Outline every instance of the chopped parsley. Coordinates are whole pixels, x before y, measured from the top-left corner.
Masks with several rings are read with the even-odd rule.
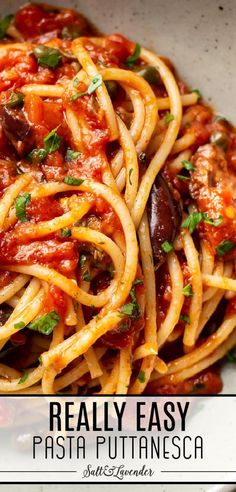
[[[60,136],[57,133],[57,129],[58,129],[60,125],[59,126],[52,130],[44,139],[44,148],[38,149],[34,149],[28,154],[27,158],[32,162],[41,162],[45,159],[47,155],[59,149],[62,140]]]
[[[99,74],[97,74],[92,80],[89,86],[86,91],[79,92],[70,97],[70,101],[73,101],[87,94],[90,95],[99,87],[102,85],[103,79],[102,81],[102,76]]]
[[[131,317],[133,313],[134,308],[134,304],[132,303],[127,303],[122,306],[120,310],[122,315],[127,315]]]
[[[166,125],[170,123],[170,122],[174,120],[174,115],[173,115],[168,112],[167,112],[164,119],[164,125]]]
[[[30,374],[26,371],[24,371],[23,375],[21,377],[18,382],[18,384],[23,384],[27,379],[29,375]]]
[[[137,285],[143,285],[143,280],[141,279],[136,279],[134,280],[132,286],[133,284],[133,287]]]
[[[202,214],[198,212],[194,212],[191,214],[182,222],[181,227],[189,230],[190,234],[192,234],[196,227],[202,220]]]
[[[142,383],[146,382],[145,381],[145,372],[144,371],[140,371],[138,375],[138,380]]]
[[[51,311],[51,312],[45,314],[37,318],[27,325],[27,328],[38,332],[44,335],[49,335],[54,331],[52,330],[56,327],[60,320],[60,318],[59,314],[55,311]]]
[[[57,129],[58,129],[60,125],[59,126],[52,130],[44,139],[44,147],[47,154],[53,153],[55,151],[59,149],[61,142],[62,139],[61,138],[57,133]]]
[[[191,92],[193,93],[194,91],[198,96],[198,100],[202,99],[203,98],[202,94],[199,89],[195,88],[197,89],[193,89]]]
[[[190,177],[188,176],[183,175],[179,174],[178,173],[177,178],[180,180],[185,181],[189,181],[190,179]]]
[[[93,78],[92,81],[87,90],[87,92],[89,95],[91,94],[98,88],[102,85],[103,79],[102,81],[102,76],[99,74]]]
[[[190,319],[188,315],[180,315],[180,318],[178,318],[182,321],[187,322],[185,323],[190,324]]]
[[[40,44],[34,48],[33,52],[36,58],[39,65],[45,66],[50,68],[54,68],[58,66],[62,58],[62,56],[61,52],[57,49],[43,45]]]
[[[210,218],[207,213],[193,212],[182,222],[181,227],[189,230],[190,234],[192,234],[199,223],[202,222],[212,226],[217,227],[223,222],[223,217],[221,216],[215,219]]]
[[[27,159],[30,160],[32,162],[42,162],[48,154],[46,150],[44,149],[34,149],[28,154]]]
[[[71,229],[67,228],[62,228],[61,231],[61,237],[65,238],[66,237],[70,237],[71,235]]]
[[[72,176],[67,176],[66,178],[65,176],[64,183],[65,183],[69,185],[79,186],[85,181],[82,179],[76,178],[70,177]]]
[[[173,245],[168,241],[166,241],[162,243],[161,248],[164,251],[162,252],[168,253],[172,251],[173,249]]]
[[[6,107],[14,108],[22,105],[24,101],[24,96],[22,93],[14,91],[11,91],[9,99],[5,102],[1,104],[4,106],[8,106]]]
[[[121,307],[121,317],[123,317],[123,315],[128,315],[130,318],[135,319],[139,317],[140,315],[140,308],[137,300],[135,287],[138,285],[142,285],[144,280],[140,279],[135,279],[133,282],[132,287],[130,293],[130,295],[132,302],[127,303]]]
[[[228,351],[226,355],[227,356],[227,360],[231,363],[236,364],[236,356],[234,352],[235,349],[231,349],[233,350]]]
[[[16,213],[17,218],[21,221],[24,222],[28,222],[29,220],[26,214],[26,208],[27,204],[31,201],[31,195],[28,193],[23,193],[23,194],[14,199],[14,205]]]
[[[8,15],[1,19],[0,20],[0,39],[3,39],[8,29],[13,18],[13,15]]]
[[[130,67],[132,67],[135,63],[139,57],[141,52],[141,48],[140,44],[137,43],[135,46],[133,53],[126,59],[125,64]]]
[[[26,325],[25,324],[23,321],[21,321],[19,322],[15,324],[14,323],[14,328],[17,330],[23,329]]]
[[[183,295],[186,297],[192,297],[193,293],[192,287],[191,283],[190,283],[186,285],[182,290]]]
[[[71,149],[67,149],[67,151],[65,157],[66,161],[68,161],[76,159],[80,157],[82,153],[79,151],[75,151]]]
[[[232,242],[228,240],[225,240],[218,244],[218,246],[216,248],[216,252],[219,257],[222,257],[233,249],[236,245]]]
[[[193,171],[197,169],[196,168],[189,160],[183,160],[182,163],[184,168],[189,171]]]

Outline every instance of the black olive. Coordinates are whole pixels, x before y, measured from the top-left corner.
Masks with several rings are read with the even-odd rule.
[[[182,219],[182,214],[180,206],[177,201],[176,201],[170,188],[162,176],[158,175],[152,187],[148,202],[148,216],[154,263],[155,270],[158,269],[165,259],[166,255],[162,248],[163,243],[167,242],[172,243],[177,235]]]
[[[0,116],[0,121],[2,125],[3,130],[5,134],[19,155],[23,156],[26,151],[28,150],[32,143],[31,128],[22,110],[18,108],[12,108],[5,106],[2,109]]]

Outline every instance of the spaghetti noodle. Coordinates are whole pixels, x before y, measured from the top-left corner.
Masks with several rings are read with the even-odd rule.
[[[236,281],[234,264],[236,248],[236,213],[235,198],[236,131],[226,119],[216,115],[202,101],[199,91],[190,91],[178,77],[170,62],[117,34],[109,36],[97,35],[84,18],[72,10],[33,4],[21,8],[14,17],[8,16],[1,21],[0,72],[0,230],[0,393],[39,393],[113,394],[217,392],[221,390],[221,381],[217,364],[236,344]]]

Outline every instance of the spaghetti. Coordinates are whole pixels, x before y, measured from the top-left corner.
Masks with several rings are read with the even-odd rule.
[[[232,351],[236,341],[236,282],[235,269],[236,235],[235,176],[236,154],[236,131],[228,121],[203,103],[199,91],[189,91],[176,74],[170,62],[117,34],[109,36],[97,35],[84,18],[72,10],[29,3],[14,15],[1,20],[0,73],[0,242],[0,393],[23,393],[114,394],[218,392],[222,386],[217,364],[228,352],[231,361],[236,360]]]

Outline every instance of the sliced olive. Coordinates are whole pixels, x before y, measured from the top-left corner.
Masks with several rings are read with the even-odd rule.
[[[225,150],[227,150],[228,144],[228,139],[226,133],[219,131],[217,131],[211,135],[210,140],[211,143],[217,145],[221,147]]]
[[[1,112],[0,117],[0,121],[2,125],[2,128],[5,134],[19,155],[22,156],[30,147],[32,143],[32,139],[31,128],[22,110],[18,108],[12,108],[4,106]]]
[[[63,27],[61,33],[61,37],[64,39],[73,40],[81,36],[82,36],[82,31],[81,26],[73,25],[75,26],[72,25]]]
[[[134,72],[141,76],[149,83],[155,85],[160,85],[161,82],[160,77],[158,72],[153,66],[149,65],[142,65],[140,66],[135,66],[133,69]]]
[[[117,83],[114,81],[106,81],[105,84],[108,92],[111,98],[111,99],[115,99],[117,95]]]
[[[162,176],[158,175],[152,187],[148,202],[148,216],[154,263],[155,270],[158,269],[165,259],[166,255],[162,247],[164,243],[172,244],[178,232],[182,218],[182,213],[178,202],[176,201],[170,188]]]

